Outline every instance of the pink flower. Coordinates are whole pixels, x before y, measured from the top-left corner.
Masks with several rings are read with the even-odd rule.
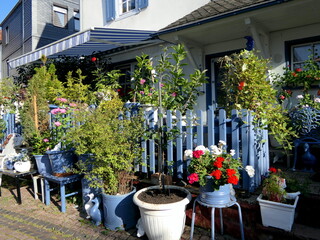
[[[55,114],[54,115],[59,113],[60,112],[60,108],[56,108],[56,109],[51,110],[51,114]]]
[[[67,99],[63,98],[57,98],[56,100],[64,103],[67,102]]]
[[[152,96],[153,94],[152,93],[148,93],[148,96]]]
[[[202,154],[203,156],[204,152],[203,150],[196,150],[194,151],[193,152],[193,157],[196,158],[200,158]]]
[[[190,184],[194,184],[192,183],[197,182],[199,181],[199,177],[197,173],[193,173],[189,175],[188,178]]]
[[[177,95],[176,91],[175,93],[174,91],[171,95],[171,96],[176,97]]]
[[[45,138],[44,140],[43,138],[43,142],[49,142],[49,139]]]
[[[72,107],[76,107],[78,105],[75,103],[70,103],[69,106]]]
[[[140,91],[140,94],[144,95],[144,91]]]
[[[160,86],[161,88],[164,87],[164,84],[161,83]]]
[[[280,99],[283,100],[285,99],[285,96],[284,95],[280,95]]]
[[[62,125],[61,122],[57,121],[58,122],[54,122],[55,126],[59,127],[60,126]]]
[[[66,113],[66,109],[60,109],[59,112],[63,114]]]
[[[147,81],[145,79],[141,79],[140,82],[141,86],[142,85]]]

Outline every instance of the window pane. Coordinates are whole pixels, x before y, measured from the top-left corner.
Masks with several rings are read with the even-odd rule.
[[[62,27],[66,27],[67,23],[67,9],[62,8],[60,7],[54,6],[53,9],[53,23],[55,26]]]
[[[315,44],[314,47],[314,57],[316,58],[320,58],[320,42],[319,44]]]
[[[308,57],[311,55],[312,51],[311,45],[307,45],[303,46],[295,47],[293,49],[293,62],[302,62],[308,60]]]
[[[79,31],[80,29],[80,16],[79,12],[76,12],[75,10],[74,15],[74,27],[76,31]]]
[[[135,0],[131,0],[129,1],[130,7],[129,5],[129,10],[131,10],[135,9]]]

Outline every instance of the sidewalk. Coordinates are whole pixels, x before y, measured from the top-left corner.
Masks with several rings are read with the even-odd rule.
[[[47,240],[51,239],[60,240],[64,239],[69,240],[76,240],[89,239],[96,240],[100,239],[121,240],[134,240],[136,239],[147,240],[147,237],[137,238],[135,229],[128,231],[108,231],[102,225],[98,227],[91,224],[79,211],[76,206],[70,203],[67,204],[67,212],[62,214],[59,210],[59,205],[55,205],[53,201],[48,207],[40,200],[33,199],[33,191],[31,187],[21,187],[22,200],[22,204],[18,205],[15,198],[16,189],[9,190],[5,187],[2,188],[2,197],[0,197],[0,240]],[[203,229],[195,229],[194,240],[209,240],[211,232]],[[190,227],[186,226],[184,234],[180,240],[187,240],[190,236]],[[227,239],[232,240],[228,236],[223,237],[216,235],[216,239],[220,240]]]

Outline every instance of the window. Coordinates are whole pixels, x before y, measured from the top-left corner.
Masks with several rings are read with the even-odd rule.
[[[68,10],[65,8],[60,7],[56,6],[53,6],[53,25],[58,27],[65,28],[67,26],[68,18]]]
[[[74,27],[75,31],[80,31],[80,15],[79,11],[74,11],[73,15],[74,17]]]
[[[148,0],[106,0],[106,20],[107,22],[115,20],[117,18],[127,17],[137,13],[142,9],[146,8],[148,5]]]
[[[136,0],[122,0],[120,1],[119,2],[120,6],[119,7],[120,13],[118,14],[123,14],[131,11],[135,9],[136,9]]]
[[[8,44],[9,42],[9,29],[8,25],[5,29],[5,44]]]
[[[313,57],[318,63],[320,67],[320,42],[314,42],[310,43],[297,45],[293,45],[291,48],[291,61],[292,69],[301,68],[303,68],[304,62],[309,59],[310,56],[314,56]]]

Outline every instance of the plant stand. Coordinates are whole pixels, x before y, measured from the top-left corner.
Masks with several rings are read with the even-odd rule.
[[[200,196],[198,196],[195,200],[193,204],[192,220],[191,225],[190,240],[194,239],[193,238],[195,220],[196,212],[196,203],[198,203],[206,207],[211,207],[211,239],[214,240],[215,238],[215,208],[219,208],[220,212],[220,217],[221,233],[223,236],[223,223],[222,208],[225,208],[230,207],[234,205],[237,205],[239,214],[239,219],[241,235],[241,239],[244,240],[244,234],[242,216],[241,208],[239,204],[240,203],[237,203],[235,198],[233,196],[230,202],[222,205],[213,205],[202,202]]]
[[[261,193],[257,199],[259,203],[260,207],[262,222],[263,226],[270,227],[268,226],[279,228],[290,232],[294,221],[295,211],[299,197],[300,196],[296,196],[295,200],[293,205],[270,201],[262,199]]]

